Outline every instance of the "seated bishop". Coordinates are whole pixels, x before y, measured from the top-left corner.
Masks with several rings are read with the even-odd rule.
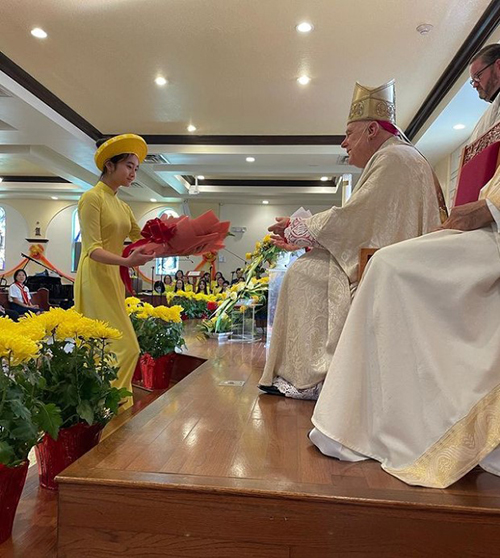
[[[394,80],[379,87],[371,88],[356,84],[342,148],[347,150],[350,164],[364,169],[352,195],[344,207],[335,207],[307,218],[279,218],[270,230],[281,238],[275,241],[282,246],[313,247],[296,260],[285,275],[279,296],[269,352],[259,387],[265,392],[306,399],[316,399],[329,368],[357,286],[359,252],[361,248],[379,248],[418,236],[436,229],[440,224],[440,205],[445,208],[441,190],[428,163],[412,145],[400,138],[395,119],[395,97]]]

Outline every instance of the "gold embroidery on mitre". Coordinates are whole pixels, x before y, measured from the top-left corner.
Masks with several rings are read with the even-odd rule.
[[[352,99],[348,122],[363,120],[382,120],[387,121],[395,125],[396,121],[395,92],[395,81],[392,80],[387,83],[375,88],[364,86],[356,82]]]

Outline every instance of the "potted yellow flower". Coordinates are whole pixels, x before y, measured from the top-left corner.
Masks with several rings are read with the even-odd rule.
[[[40,476],[40,484],[45,488],[56,490],[55,476],[98,443],[103,427],[118,412],[120,401],[130,394],[125,388],[118,389],[111,386],[118,373],[115,356],[109,349],[110,340],[119,338],[122,333],[103,322],[87,318],[73,310],[53,309],[37,316],[31,315],[20,320],[21,327],[34,330],[41,329],[40,351],[35,366],[42,380],[38,396],[47,404],[51,404],[60,409],[61,419],[60,428],[50,431],[45,428],[45,435],[35,448]]]
[[[150,304],[141,302],[132,298],[127,300],[127,308],[139,343],[141,354],[139,362],[141,371],[143,388],[151,389],[165,389],[169,386],[176,355],[175,350],[182,348],[185,344],[183,337],[183,327],[181,315],[184,308],[177,305],[171,307],[161,306],[154,307]]]
[[[47,431],[56,436],[61,423],[60,412],[56,405],[43,403],[37,396],[43,383],[40,373],[28,364],[38,357],[39,349],[36,339],[39,335],[31,329],[25,329],[6,318],[0,318],[0,545],[10,537],[15,514],[24,485],[28,468],[28,454],[39,440],[42,431]]]

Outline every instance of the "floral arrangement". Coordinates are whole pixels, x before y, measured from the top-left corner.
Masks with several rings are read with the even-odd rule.
[[[130,394],[127,390],[110,387],[117,374],[114,355],[109,351],[109,341],[120,337],[121,333],[102,322],[84,317],[73,310],[54,309],[39,315],[30,314],[16,323],[4,317],[0,321],[0,360],[2,368],[0,375],[0,464],[14,466],[26,459],[31,448],[47,433],[56,440],[60,429],[84,422],[90,425],[98,423],[105,424],[117,412],[120,400]]]
[[[71,309],[52,308],[47,312],[37,315],[30,315],[18,321],[22,328],[40,332],[40,353],[34,364],[42,378],[40,396],[45,403],[53,404],[61,410],[61,427],[67,428],[81,422],[104,425],[117,413],[120,401],[131,394],[124,388],[119,389],[111,386],[118,373],[115,355],[110,351],[110,342],[121,337],[121,332],[104,322],[88,318]]]
[[[15,467],[26,461],[30,450],[39,440],[42,432],[46,431],[56,437],[61,423],[60,410],[53,405],[43,403],[37,395],[42,385],[41,375],[30,364],[32,360],[38,358],[40,347],[36,340],[30,338],[25,330],[7,318],[0,318],[0,362],[2,370],[0,372],[0,464],[10,467]]]
[[[155,307],[148,303],[144,303],[137,298],[133,297],[126,298],[126,306],[139,342],[140,350],[143,355],[148,354],[155,359],[173,352],[177,349],[182,348],[185,344],[183,337],[183,328],[181,314],[184,308],[178,304],[170,307],[160,306]]]
[[[266,235],[262,241],[256,243],[254,251],[245,255],[249,261],[243,272],[244,280],[230,287],[229,292],[221,294],[223,300],[210,318],[202,322],[199,327],[201,334],[206,337],[211,333],[222,333],[228,330],[228,321],[232,323],[231,314],[235,306],[240,302],[240,310],[243,314],[249,305],[256,306],[264,302],[267,294],[269,278],[267,276],[261,277],[268,268],[273,268],[283,250],[274,245],[270,235]],[[250,301],[249,304],[242,304],[243,301]]]
[[[207,295],[203,293],[196,293],[189,291],[179,291],[175,292],[167,292],[167,300],[168,304],[177,304],[183,307],[183,311],[182,315],[184,319],[202,318],[206,318],[209,314],[215,310],[219,302],[223,300],[223,296],[219,294],[213,294]]]

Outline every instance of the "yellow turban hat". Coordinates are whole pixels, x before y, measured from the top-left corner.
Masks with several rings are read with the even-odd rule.
[[[100,171],[103,171],[106,161],[118,155],[126,153],[131,153],[136,155],[140,163],[143,162],[147,154],[147,144],[143,138],[134,134],[123,134],[111,138],[102,144],[97,150],[94,157],[95,163],[97,167]]]

